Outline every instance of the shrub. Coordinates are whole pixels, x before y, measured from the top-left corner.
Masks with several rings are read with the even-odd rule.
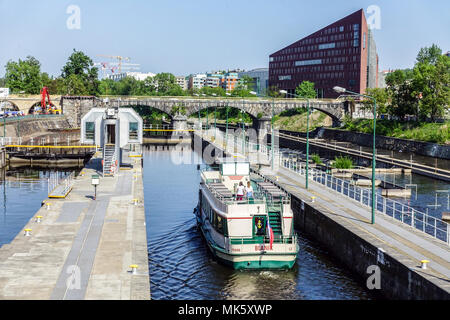
[[[343,157],[342,156],[340,157],[335,157],[335,159],[333,163],[333,168],[342,169],[349,169],[353,168],[353,162],[351,158],[347,156]]]

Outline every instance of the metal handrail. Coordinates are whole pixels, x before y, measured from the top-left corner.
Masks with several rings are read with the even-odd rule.
[[[375,195],[376,210],[381,213],[388,215],[392,218],[431,236],[437,239],[445,242],[450,246],[450,227],[448,223],[442,220],[417,210],[412,207],[394,200],[384,197],[379,194]],[[310,168],[311,172],[310,179],[325,186],[330,189],[366,206],[371,208],[372,200],[371,202],[372,195],[369,189],[359,187],[354,185],[349,181],[334,177],[324,172]],[[288,170],[300,175],[304,176],[305,172],[301,167],[297,166],[290,160],[281,160],[281,165]]]

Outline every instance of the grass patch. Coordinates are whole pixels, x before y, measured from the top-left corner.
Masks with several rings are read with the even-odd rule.
[[[376,130],[376,134],[386,136],[406,139],[444,144],[450,144],[450,120],[443,123],[432,123],[410,122],[404,122],[389,120],[377,120]],[[358,119],[345,121],[342,129],[352,131],[366,133],[373,133],[373,120],[367,119]]]

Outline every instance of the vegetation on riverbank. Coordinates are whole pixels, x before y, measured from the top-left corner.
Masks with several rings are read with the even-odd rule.
[[[391,137],[437,143],[442,144],[450,144],[450,120],[443,123],[435,123],[413,122],[411,121],[405,122],[390,120],[377,120],[376,127],[376,134]],[[341,129],[358,132],[367,133],[373,133],[373,120],[367,119],[358,119],[354,120],[348,120],[344,121],[344,125]]]
[[[338,169],[352,169],[354,165],[353,166],[353,161],[351,157],[345,156],[341,156],[339,157],[335,157],[335,158],[332,164],[332,167]]]

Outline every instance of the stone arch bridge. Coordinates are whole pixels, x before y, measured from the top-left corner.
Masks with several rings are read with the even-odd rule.
[[[183,110],[182,115],[178,114],[177,118],[187,117],[202,110],[215,107],[218,108],[230,107],[239,109],[247,113],[252,117],[254,122],[270,122],[272,115],[276,115],[284,111],[307,106],[307,100],[281,99],[247,98],[203,98],[181,97],[151,97],[147,98],[113,98],[109,99],[108,105],[114,107],[122,107],[147,106],[161,111],[173,118],[174,112],[180,106]],[[71,123],[75,126],[79,126],[81,117],[93,107],[106,107],[104,100],[94,97],[83,97],[63,96],[61,99],[61,104],[64,114],[70,118]],[[333,120],[333,124],[338,124],[349,111],[348,106],[343,101],[329,100],[320,100],[312,99],[309,106],[330,116]]]

